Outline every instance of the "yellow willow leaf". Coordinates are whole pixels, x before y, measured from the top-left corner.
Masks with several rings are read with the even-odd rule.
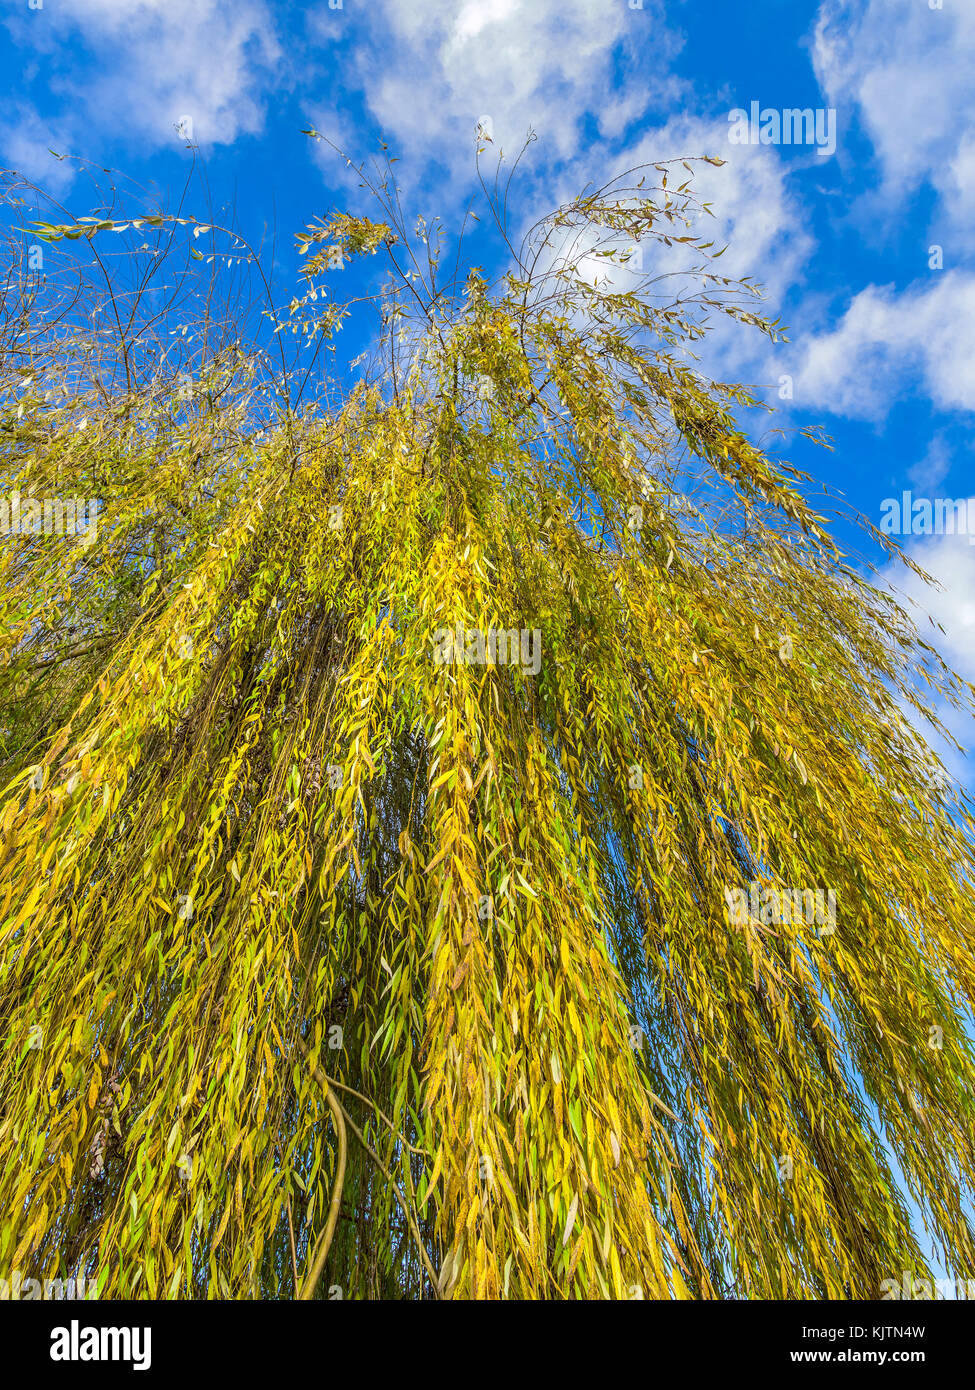
[[[220,1243],[226,1230],[230,1217],[231,1211],[230,1202],[228,1201],[210,1247],[211,1250],[215,1250]]]
[[[579,1202],[578,1193],[574,1193],[570,1203],[567,1215],[561,1243],[563,1248],[567,1245],[570,1239],[574,1225]]]

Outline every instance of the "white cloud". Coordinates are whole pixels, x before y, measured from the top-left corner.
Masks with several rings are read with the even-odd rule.
[[[898,295],[891,287],[870,286],[856,294],[836,328],[805,339],[799,345],[800,363],[796,399],[841,415],[879,421],[886,417],[892,404],[907,391],[922,388],[936,405],[951,410],[975,409],[975,275],[958,271],[934,272],[930,284],[916,284]]]
[[[908,471],[908,479],[910,486],[921,494],[929,495],[947,478],[951,465],[950,449],[943,433],[938,433],[932,440],[923,458]]]
[[[975,682],[975,548],[967,535],[934,537],[915,541],[906,547],[908,554],[936,581],[937,587],[929,586],[900,563],[891,564],[882,572],[881,581],[894,590],[899,601],[913,619],[922,638],[938,650],[952,669],[969,682]],[[972,765],[946,742],[938,737],[926,722],[920,723],[913,717],[923,735],[939,753],[951,774],[961,783],[971,785]],[[957,711],[944,700],[935,703],[935,712],[961,746],[967,750],[972,746],[972,721],[970,715]],[[975,499],[968,505],[975,511]]]
[[[764,291],[761,299],[746,298],[745,307],[771,319],[780,317],[782,303],[792,287],[800,282],[815,245],[803,205],[789,185],[789,170],[775,147],[730,145],[726,115],[710,121],[681,115],[673,118],[620,155],[615,162],[620,171],[633,164],[712,154],[726,161],[722,167],[692,162],[694,198],[711,207],[711,213],[698,212],[691,229],[693,235],[714,243],[713,251],[728,248],[711,267],[715,273],[736,280],[749,277]],[[716,378],[745,380],[757,383],[776,381],[786,367],[779,363],[777,351],[763,335],[717,315],[712,315],[712,331],[704,342],[695,345],[703,369]],[[688,253],[677,247],[654,258],[654,268],[669,270],[688,266]],[[686,176],[679,165],[669,178],[671,188]],[[671,281],[675,291],[681,281]]]
[[[643,11],[596,0],[426,0],[391,0],[365,10],[345,57],[350,66],[345,86],[356,87],[395,153],[438,163],[446,187],[461,182],[466,190],[474,178],[475,131],[480,120],[487,117],[492,138],[485,156],[492,172],[496,154],[517,155],[530,128],[541,137],[532,166],[570,159],[585,145],[587,116],[614,133],[675,90],[668,66],[680,43],[664,22],[658,0],[648,0]],[[653,80],[631,73],[622,99],[614,79],[614,58],[652,40]],[[316,26],[325,34],[335,34],[336,14],[320,7]]]
[[[192,121],[192,141],[204,146],[231,142],[241,133],[257,133],[263,126],[262,81],[268,69],[278,64],[281,56],[265,0],[103,0],[63,0],[42,10],[17,26],[17,39],[27,51],[40,51],[53,57],[51,87],[65,98],[63,123],[82,154],[95,154],[100,138],[138,141],[153,149],[184,144],[173,127],[185,117]]]
[[[7,120],[3,130],[2,149],[5,163],[46,192],[59,196],[71,185],[77,168],[72,162],[57,157],[66,150],[66,133],[59,123],[53,127],[42,121],[37,112],[29,107],[20,104]]]
[[[938,242],[944,237],[949,265],[951,243],[972,245],[975,239],[971,216],[975,199],[975,143],[971,134],[975,121],[975,7],[970,0],[945,0],[943,8],[933,9],[922,0],[823,0],[812,51],[820,84],[841,115],[854,106],[878,156],[882,175],[881,200],[889,211],[906,205],[906,198],[927,181],[939,192],[941,203],[931,228]]]
[[[918,603],[920,610],[946,630],[934,645],[939,645],[945,655],[966,678],[975,681],[975,548],[969,535],[930,538],[916,541],[907,549],[912,558],[942,586],[938,590],[926,585],[916,576],[906,570],[907,580],[901,579],[898,587]]]
[[[744,146],[730,144],[726,116],[713,121],[679,116],[652,133],[631,152],[638,162],[712,153],[725,161],[722,168],[703,163],[692,165],[694,197],[711,205],[711,215],[700,213],[694,232],[715,241],[715,250],[726,244],[729,248],[714,268],[731,279],[752,276],[766,288],[770,307],[780,300],[800,276],[814,243],[806,227],[806,215],[798,199],[788,189],[788,170],[777,149],[769,146]]]

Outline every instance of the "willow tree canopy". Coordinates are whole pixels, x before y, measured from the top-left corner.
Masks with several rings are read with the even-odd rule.
[[[840,552],[801,475],[754,444],[741,421],[752,395],[695,372],[689,349],[715,314],[778,331],[749,309],[687,225],[699,209],[660,171],[577,199],[533,230],[506,277],[441,280],[431,229],[408,235],[389,199],[382,222],[336,216],[307,230],[307,286],[275,340],[334,332],[344,317],[319,292],[338,266],[372,253],[390,270],[370,380],[255,420],[255,360],[226,339],[179,379],[151,368],[135,328],[104,315],[90,372],[79,332],[10,328],[3,347],[2,493],[18,515],[53,519],[1,540],[0,1265],[36,1277],[89,1273],[105,1297],[865,1297],[927,1262],[914,1228],[925,1220],[949,1270],[971,1273],[975,1126],[973,821],[915,730],[912,707],[971,698],[864,567]],[[631,269],[632,247],[695,258],[697,292],[666,297],[667,280]],[[53,259],[68,240],[97,253],[113,223],[42,225]],[[84,534],[58,529],[54,500],[86,503]],[[561,254],[578,246],[606,275],[587,281]],[[149,219],[194,249],[193,219]]]

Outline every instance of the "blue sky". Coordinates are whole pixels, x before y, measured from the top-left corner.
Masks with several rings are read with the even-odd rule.
[[[93,183],[75,162],[53,158],[51,148],[120,172],[146,190],[145,203],[173,211],[195,157],[204,168],[210,195],[254,242],[274,230],[274,291],[285,304],[300,284],[295,233],[330,210],[369,211],[346,165],[301,131],[314,126],[360,161],[374,154],[380,137],[390,145],[409,208],[456,230],[475,185],[475,127],[486,118],[493,152],[517,153],[529,127],[537,134],[512,195],[512,222],[518,232],[583,188],[643,162],[678,156],[718,154],[724,167],[702,166],[696,186],[714,208],[716,240],[728,243],[724,273],[753,276],[767,287],[767,312],[788,325],[790,342],[773,345],[756,333],[719,331],[704,357],[703,370],[753,384],[778,408],[785,435],[775,448],[843,494],[877,525],[888,496],[967,498],[975,489],[971,435],[975,389],[975,0],[678,0],[326,0],[305,4],[266,0],[5,0],[0,22],[0,74],[7,97],[0,133],[0,165],[27,174],[78,216],[92,211]],[[947,630],[939,644],[957,670],[975,682],[975,548],[965,535],[910,540],[910,550],[944,587],[926,591],[903,570],[896,582]],[[755,101],[763,111],[805,108],[834,113],[835,149],[784,143],[732,143],[730,113]],[[489,273],[506,269],[504,247],[483,226],[468,254]],[[345,362],[369,344],[368,323],[342,340]],[[814,449],[797,430],[823,425],[835,450]],[[185,210],[209,221],[198,175]],[[970,784],[972,763],[955,758],[950,767]],[[189,117],[196,153],[174,128]]]
[[[966,497],[973,492],[971,430],[975,398],[975,2],[969,0],[752,0],[744,7],[717,0],[324,0],[306,4],[240,0],[6,0],[0,26],[0,74],[8,94],[0,137],[0,164],[27,174],[78,216],[93,210],[93,182],[77,163],[52,157],[50,148],[119,172],[146,191],[145,203],[173,211],[195,156],[214,204],[255,242],[274,232],[274,292],[285,304],[300,283],[294,233],[331,209],[368,210],[354,176],[328,148],[301,133],[314,126],[362,161],[388,141],[411,215],[438,216],[454,232],[475,189],[474,130],[485,119],[493,136],[487,157],[516,154],[529,127],[537,134],[512,193],[512,224],[519,232],[588,183],[662,157],[717,154],[725,167],[702,166],[695,185],[716,213],[713,234],[728,245],[724,273],[753,276],[766,286],[768,312],[788,326],[790,342],[773,345],[756,333],[719,331],[702,358],[704,371],[758,385],[787,434],[773,447],[835,488],[877,524],[887,497]],[[975,681],[975,548],[965,535],[911,539],[909,548],[945,587],[926,591],[905,572],[896,581],[946,628],[942,647],[960,673]],[[732,112],[754,103],[763,111],[808,107],[834,123],[835,149],[795,143],[732,143]],[[504,247],[482,226],[466,253],[490,273],[506,268]],[[347,362],[368,344],[371,325],[349,326],[342,347]],[[818,450],[795,433],[805,425],[823,425],[836,449]],[[185,209],[206,219],[198,174]],[[189,117],[195,154],[174,127]],[[955,758],[952,770],[969,781],[969,766]]]

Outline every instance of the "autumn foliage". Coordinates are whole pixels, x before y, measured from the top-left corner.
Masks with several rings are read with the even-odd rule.
[[[97,502],[94,535],[8,533],[0,542],[0,1269],[95,1276],[103,1297],[694,1298],[876,1297],[883,1279],[928,1268],[914,1205],[950,1271],[972,1273],[975,1137],[973,821],[908,717],[940,700],[971,701],[898,606],[835,541],[804,477],[751,441],[749,391],[700,376],[685,351],[717,316],[776,335],[697,233],[691,179],[679,162],[579,198],[534,228],[500,280],[442,269],[432,228],[408,233],[383,182],[380,219],[323,218],[303,235],[305,286],[254,349],[203,295],[190,346],[166,358],[151,305],[99,249],[122,244],[116,217],[35,227],[50,264],[104,266],[62,318],[10,252],[18,306],[0,341],[2,495]],[[383,271],[380,331],[364,378],[301,367],[343,324],[334,265]],[[232,232],[163,216],[134,229],[186,263],[257,262]],[[538,632],[541,664],[434,658],[435,633]],[[835,923],[731,911],[753,888],[831,891]],[[696,290],[673,298],[627,264],[630,247],[686,253]],[[582,237],[607,268],[599,284],[579,277],[558,254]]]

